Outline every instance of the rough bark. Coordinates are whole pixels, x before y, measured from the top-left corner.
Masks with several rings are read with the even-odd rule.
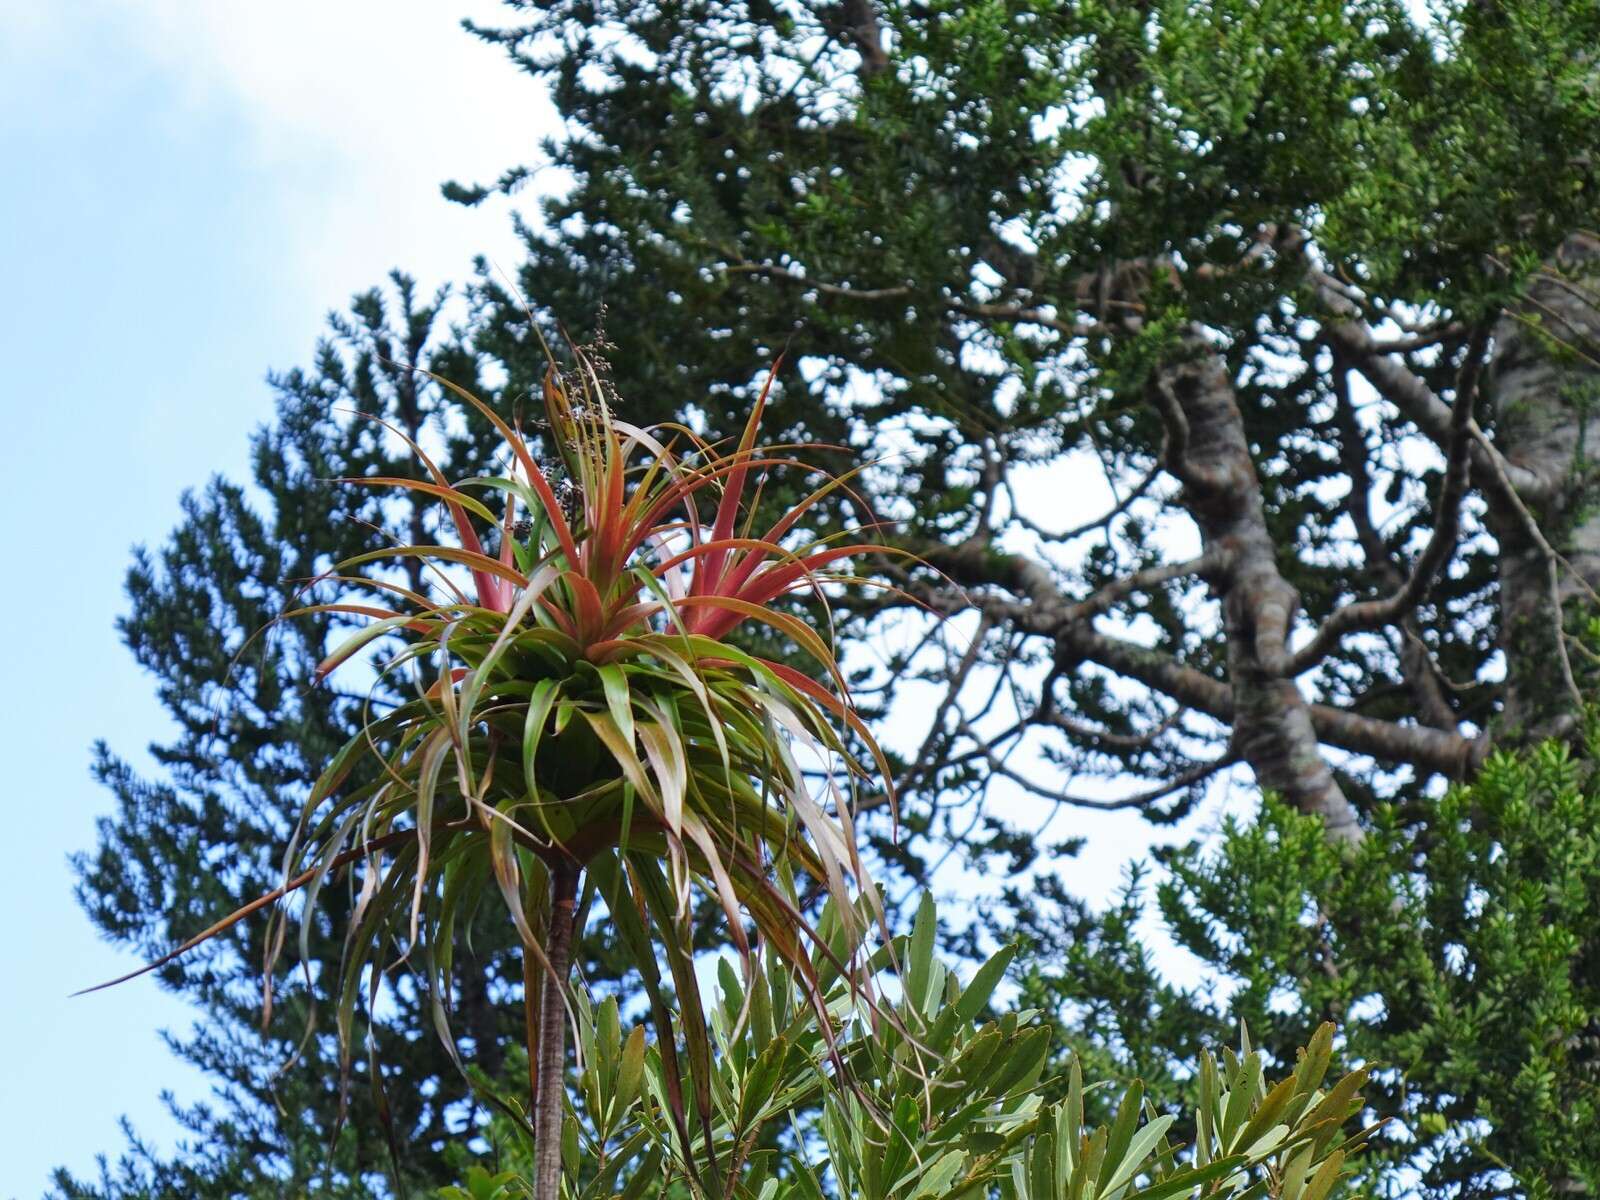
[[[1577,611],[1597,616],[1593,590],[1600,581],[1600,483],[1592,461],[1600,446],[1594,425],[1600,420],[1600,237],[1580,233],[1569,238],[1527,289],[1526,300],[1499,322],[1490,376],[1491,394],[1497,407],[1496,442],[1511,464],[1550,484],[1522,513],[1493,505],[1490,516],[1499,545],[1500,638],[1506,662],[1504,719],[1508,736],[1566,735],[1577,725],[1579,700],[1593,694],[1594,666],[1564,644],[1563,629],[1577,631]],[[1537,520],[1542,537],[1528,524],[1528,514]]]
[[[1159,371],[1151,386],[1168,428],[1167,468],[1185,485],[1181,501],[1198,527],[1205,550],[1221,562],[1207,577],[1223,611],[1233,718],[1232,748],[1253,770],[1259,783],[1305,812],[1319,814],[1333,839],[1352,842],[1361,836],[1356,813],[1338,785],[1320,749],[1310,707],[1292,677],[1288,640],[1299,605],[1299,594],[1280,572],[1262,501],[1262,492],[1234,389],[1222,364],[1197,332],[1189,337],[1185,360]]]
[[[561,1175],[561,1133],[564,1115],[566,1047],[566,990],[570,968],[578,873],[577,866],[562,861],[551,868],[551,906],[545,948],[549,968],[544,974],[537,1033],[537,1070],[534,1120],[535,1130],[535,1200],[559,1200]]]

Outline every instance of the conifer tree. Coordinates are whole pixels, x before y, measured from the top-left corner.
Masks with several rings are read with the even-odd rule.
[[[954,840],[981,863],[1070,873],[1015,815],[1029,805],[1136,808],[1158,824],[1179,819],[1230,771],[1255,782],[1353,856],[1401,856],[1457,904],[1470,871],[1433,860],[1444,782],[1474,780],[1494,752],[1554,736],[1587,763],[1583,710],[1598,670],[1581,637],[1600,612],[1591,418],[1600,361],[1598,8],[1552,0],[1449,0],[1422,14],[1398,0],[1102,4],[719,0],[512,0],[506,28],[478,30],[549,87],[569,130],[540,163],[566,173],[517,279],[547,331],[593,329],[601,308],[616,381],[639,423],[682,414],[713,438],[741,428],[764,366],[791,349],[766,419],[769,436],[888,455],[863,481],[868,499],[928,568],[883,571],[934,614],[879,600],[836,605],[841,636],[869,640],[913,628],[927,637],[859,682],[889,698],[916,682],[935,690],[932,726],[891,736],[907,819],[903,841],[879,850],[912,879]],[[414,471],[368,428],[329,414],[341,402],[424,427],[434,399],[402,367],[419,361],[512,407],[545,368],[521,298],[481,271],[462,336],[438,336],[408,283],[337,324],[314,369],[280,378],[280,421],[257,437],[257,480],[270,505],[221,480],[195,499],[165,552],[135,562],[126,635],[183,728],[157,779],[138,779],[106,751],[99,769],[120,800],[83,872],[86,903],[108,933],[154,954],[271,884],[294,794],[350,729],[349,699],[305,688],[325,631],[276,632],[228,675],[229,659],[318,568],[309,547],[367,548],[385,522],[429,522],[323,482],[372,467]],[[252,1136],[273,1148],[260,1177],[321,1170],[284,1140],[331,1133],[336,1097],[303,1098],[304,1129],[270,1121],[272,1052],[247,1050],[258,947],[243,927],[231,942],[165,975],[218,1019],[187,1051],[232,1082],[226,1113],[196,1118],[209,1150],[253,1171]],[[420,1179],[471,1106],[403,1003],[384,1023],[421,1086],[395,1122]],[[1328,967],[1395,987],[1388,1011],[1414,1003],[1415,977],[1382,972],[1339,922],[1370,911],[1340,889],[1326,889]],[[1137,1037],[1141,1069],[1181,1090],[1186,1051],[1228,1014],[1176,1000],[1197,1026],[1182,1038]],[[1132,935],[1035,889],[1015,902],[1019,920],[1128,944]],[[341,1186],[378,1189],[379,1124],[353,1109],[338,1161]],[[1088,1011],[1169,992],[1144,968],[1090,973]],[[255,822],[257,860],[211,863],[219,821]],[[484,945],[486,1000],[473,1040],[492,1071],[501,977]],[[488,444],[472,429],[442,431],[451,475],[469,473]],[[1260,888],[1227,919],[1268,939],[1275,894]],[[530,166],[447,191],[464,202],[526,183]],[[1446,1191],[1500,1187],[1478,1162],[1437,1180]],[[1320,994],[1290,980],[1283,1000],[1313,1022]],[[1493,1106],[1477,1093],[1446,1116],[1454,1132]],[[1084,519],[1061,500],[1092,488],[1111,497]],[[178,896],[155,885],[185,863],[193,886]],[[1484,1072],[1427,1086],[1494,1088]]]

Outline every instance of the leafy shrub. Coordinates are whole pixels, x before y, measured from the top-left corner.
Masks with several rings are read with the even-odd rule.
[[[1183,1122],[1152,1107],[1137,1081],[1123,1089],[1108,1123],[1086,1121],[1086,1096],[1108,1085],[1086,1085],[1077,1061],[1066,1064],[1059,1101],[1043,1100],[1052,1031],[1036,1011],[993,1012],[992,1003],[1015,950],[1007,947],[984,963],[966,985],[934,953],[935,909],[925,898],[911,934],[880,950],[869,965],[883,973],[876,991],[899,998],[871,1003],[861,981],[830,968],[825,982],[830,1028],[826,1033],[790,969],[769,955],[747,988],[724,961],[709,1024],[716,1047],[713,1119],[699,1128],[681,1122],[664,1062],[639,1025],[624,1033],[616,1000],[579,1005],[581,1070],[565,1126],[564,1194],[575,1200],[725,1197],[734,1200],[934,1200],[996,1196],[1004,1200],[1149,1200],[1195,1196],[1323,1200],[1346,1174],[1348,1158],[1366,1139],[1346,1126],[1362,1108],[1363,1069],[1329,1082],[1333,1029],[1317,1029],[1288,1077],[1269,1085],[1260,1053],[1248,1046],[1199,1063],[1199,1107]],[[492,1170],[479,1161],[465,1168],[463,1184],[440,1193],[450,1200],[509,1200],[528,1196],[532,1146],[518,1124],[499,1120],[492,1128]],[[838,937],[838,917],[830,909],[820,929]]]
[[[1226,822],[1220,842],[1175,850],[1156,897],[1168,931],[1204,967],[1204,985],[1178,988],[1161,976],[1137,930],[1138,889],[1107,913],[1083,920],[1051,918],[1036,904],[1022,921],[1038,968],[1025,983],[1027,999],[1059,1017],[1064,1045],[1091,1043],[1103,1069],[1142,1071],[1166,1105],[1192,1100],[1198,1043],[1244,1021],[1276,1061],[1285,1061],[1324,1020],[1339,1023],[1342,1059],[1382,1063],[1366,1090],[1369,1107],[1390,1124],[1365,1157],[1373,1184],[1448,1196],[1560,1194],[1600,1188],[1600,830],[1600,781],[1592,767],[1600,742],[1578,755],[1554,741],[1524,752],[1492,755],[1476,778],[1431,802],[1425,822],[1394,806],[1375,810],[1372,833],[1354,854],[1330,846],[1318,821],[1270,800],[1254,820]]]

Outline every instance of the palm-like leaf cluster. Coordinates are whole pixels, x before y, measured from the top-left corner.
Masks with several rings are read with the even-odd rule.
[[[541,1072],[561,1074],[561,1013],[571,940],[598,897],[643,979],[670,1055],[668,989],[657,972],[658,947],[683,1007],[699,1010],[688,918],[694,888],[713,894],[728,918],[724,932],[748,963],[754,935],[806,979],[818,978],[803,897],[824,892],[848,915],[866,879],[850,818],[853,779],[884,773],[882,755],[848,701],[829,643],[804,621],[772,605],[782,595],[837,580],[840,561],[876,548],[868,543],[793,545],[810,508],[846,482],[833,476],[758,532],[745,493],[770,470],[805,467],[790,453],[756,447],[764,390],[735,448],[707,445],[684,426],[634,428],[610,412],[599,376],[580,356],[575,374],[547,373],[542,428],[549,459],[537,459],[522,434],[471,394],[452,388],[503,436],[509,471],[452,484],[415,444],[428,479],[370,478],[359,482],[420,492],[444,505],[459,544],[402,546],[365,554],[338,567],[347,574],[384,559],[422,558],[439,584],[439,598],[368,576],[395,604],[335,603],[310,608],[368,618],[321,666],[324,675],[388,634],[408,637],[382,670],[416,672],[415,698],[367,721],[317,781],[286,859],[286,885],[305,886],[307,911],[327,876],[349,861],[363,866],[338,989],[338,1026],[348,1053],[357,1006],[397,953],[420,956],[429,977],[438,1028],[448,1041],[448,989],[457,924],[492,889],[501,892],[525,948],[534,1095]],[[728,637],[745,622],[762,623],[815,661],[815,676],[741,650]],[[682,1021],[690,1089],[702,1120],[707,1117],[710,1047],[702,1021]]]

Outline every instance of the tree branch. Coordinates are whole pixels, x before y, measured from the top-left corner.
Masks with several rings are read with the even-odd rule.
[[[1195,766],[1151,789],[1115,800],[1078,796],[1046,787],[1024,776],[1010,767],[963,722],[959,730],[973,739],[992,774],[1010,780],[1029,793],[1057,804],[1100,811],[1120,811],[1135,808],[1145,808],[1181,790],[1198,785],[1239,760],[1231,748],[1218,758]]]
[[[1116,502],[1112,509],[1103,515],[1061,532],[1052,532],[1021,515],[1014,491],[1008,478],[1003,485],[1011,499],[1012,514],[1010,519],[1024,529],[1047,541],[1067,542],[1104,527],[1130,508],[1132,504],[1148,492],[1165,468],[1158,461],[1143,477],[1127,496]]]
[[[1444,449],[1451,445],[1453,410],[1359,321],[1360,308],[1325,272],[1311,271],[1316,296],[1337,319],[1322,324],[1323,339],[1354,363],[1365,379],[1425,435]],[[1472,480],[1489,482],[1491,495],[1508,505],[1510,492],[1534,500],[1547,498],[1559,481],[1547,479],[1542,474],[1509,462],[1493,445],[1482,438],[1471,449]]]
[[[916,294],[910,285],[864,288],[822,281],[791,269],[775,265],[740,261],[721,267],[723,274],[756,276],[817,293],[828,298],[866,303],[877,303],[910,299]],[[940,297],[938,303],[945,312],[960,314],[989,323],[1000,322],[1037,325],[1073,338],[1086,336],[1102,329],[1098,324],[1067,321],[1037,306],[986,304]]]
[[[1352,522],[1369,571],[1389,590],[1399,589],[1404,578],[1372,520],[1371,505],[1372,482],[1369,471],[1368,448],[1354,414],[1348,383],[1348,368],[1336,354],[1333,373],[1336,406],[1334,416],[1339,427],[1340,459],[1351,482],[1344,506]],[[1398,655],[1401,672],[1416,701],[1423,720],[1436,728],[1454,731],[1459,723],[1446,693],[1446,683],[1411,618],[1401,620]]]
[[[1435,508],[1432,536],[1402,584],[1387,596],[1338,608],[1329,616],[1307,645],[1295,654],[1288,670],[1291,677],[1305,673],[1332,651],[1346,634],[1383,627],[1411,611],[1421,602],[1440,570],[1454,553],[1460,537],[1460,508],[1469,483],[1474,405],[1488,339],[1489,322],[1480,322],[1471,336],[1457,384],[1452,408],[1446,470]]]
[[[1233,690],[1228,684],[1156,650],[1095,630],[1088,621],[1071,622],[1065,618],[1072,605],[1045,566],[1021,555],[1001,554],[980,543],[920,547],[921,558],[967,589],[999,588],[1019,599],[978,592],[954,593],[907,584],[930,609],[949,614],[973,607],[1028,634],[1052,639],[1058,669],[1069,670],[1079,662],[1092,662],[1198,712],[1230,724],[1234,718]],[[1320,742],[1383,762],[1407,764],[1454,779],[1466,778],[1487,755],[1489,740],[1424,726],[1402,725],[1315,703],[1308,705],[1311,723]]]

